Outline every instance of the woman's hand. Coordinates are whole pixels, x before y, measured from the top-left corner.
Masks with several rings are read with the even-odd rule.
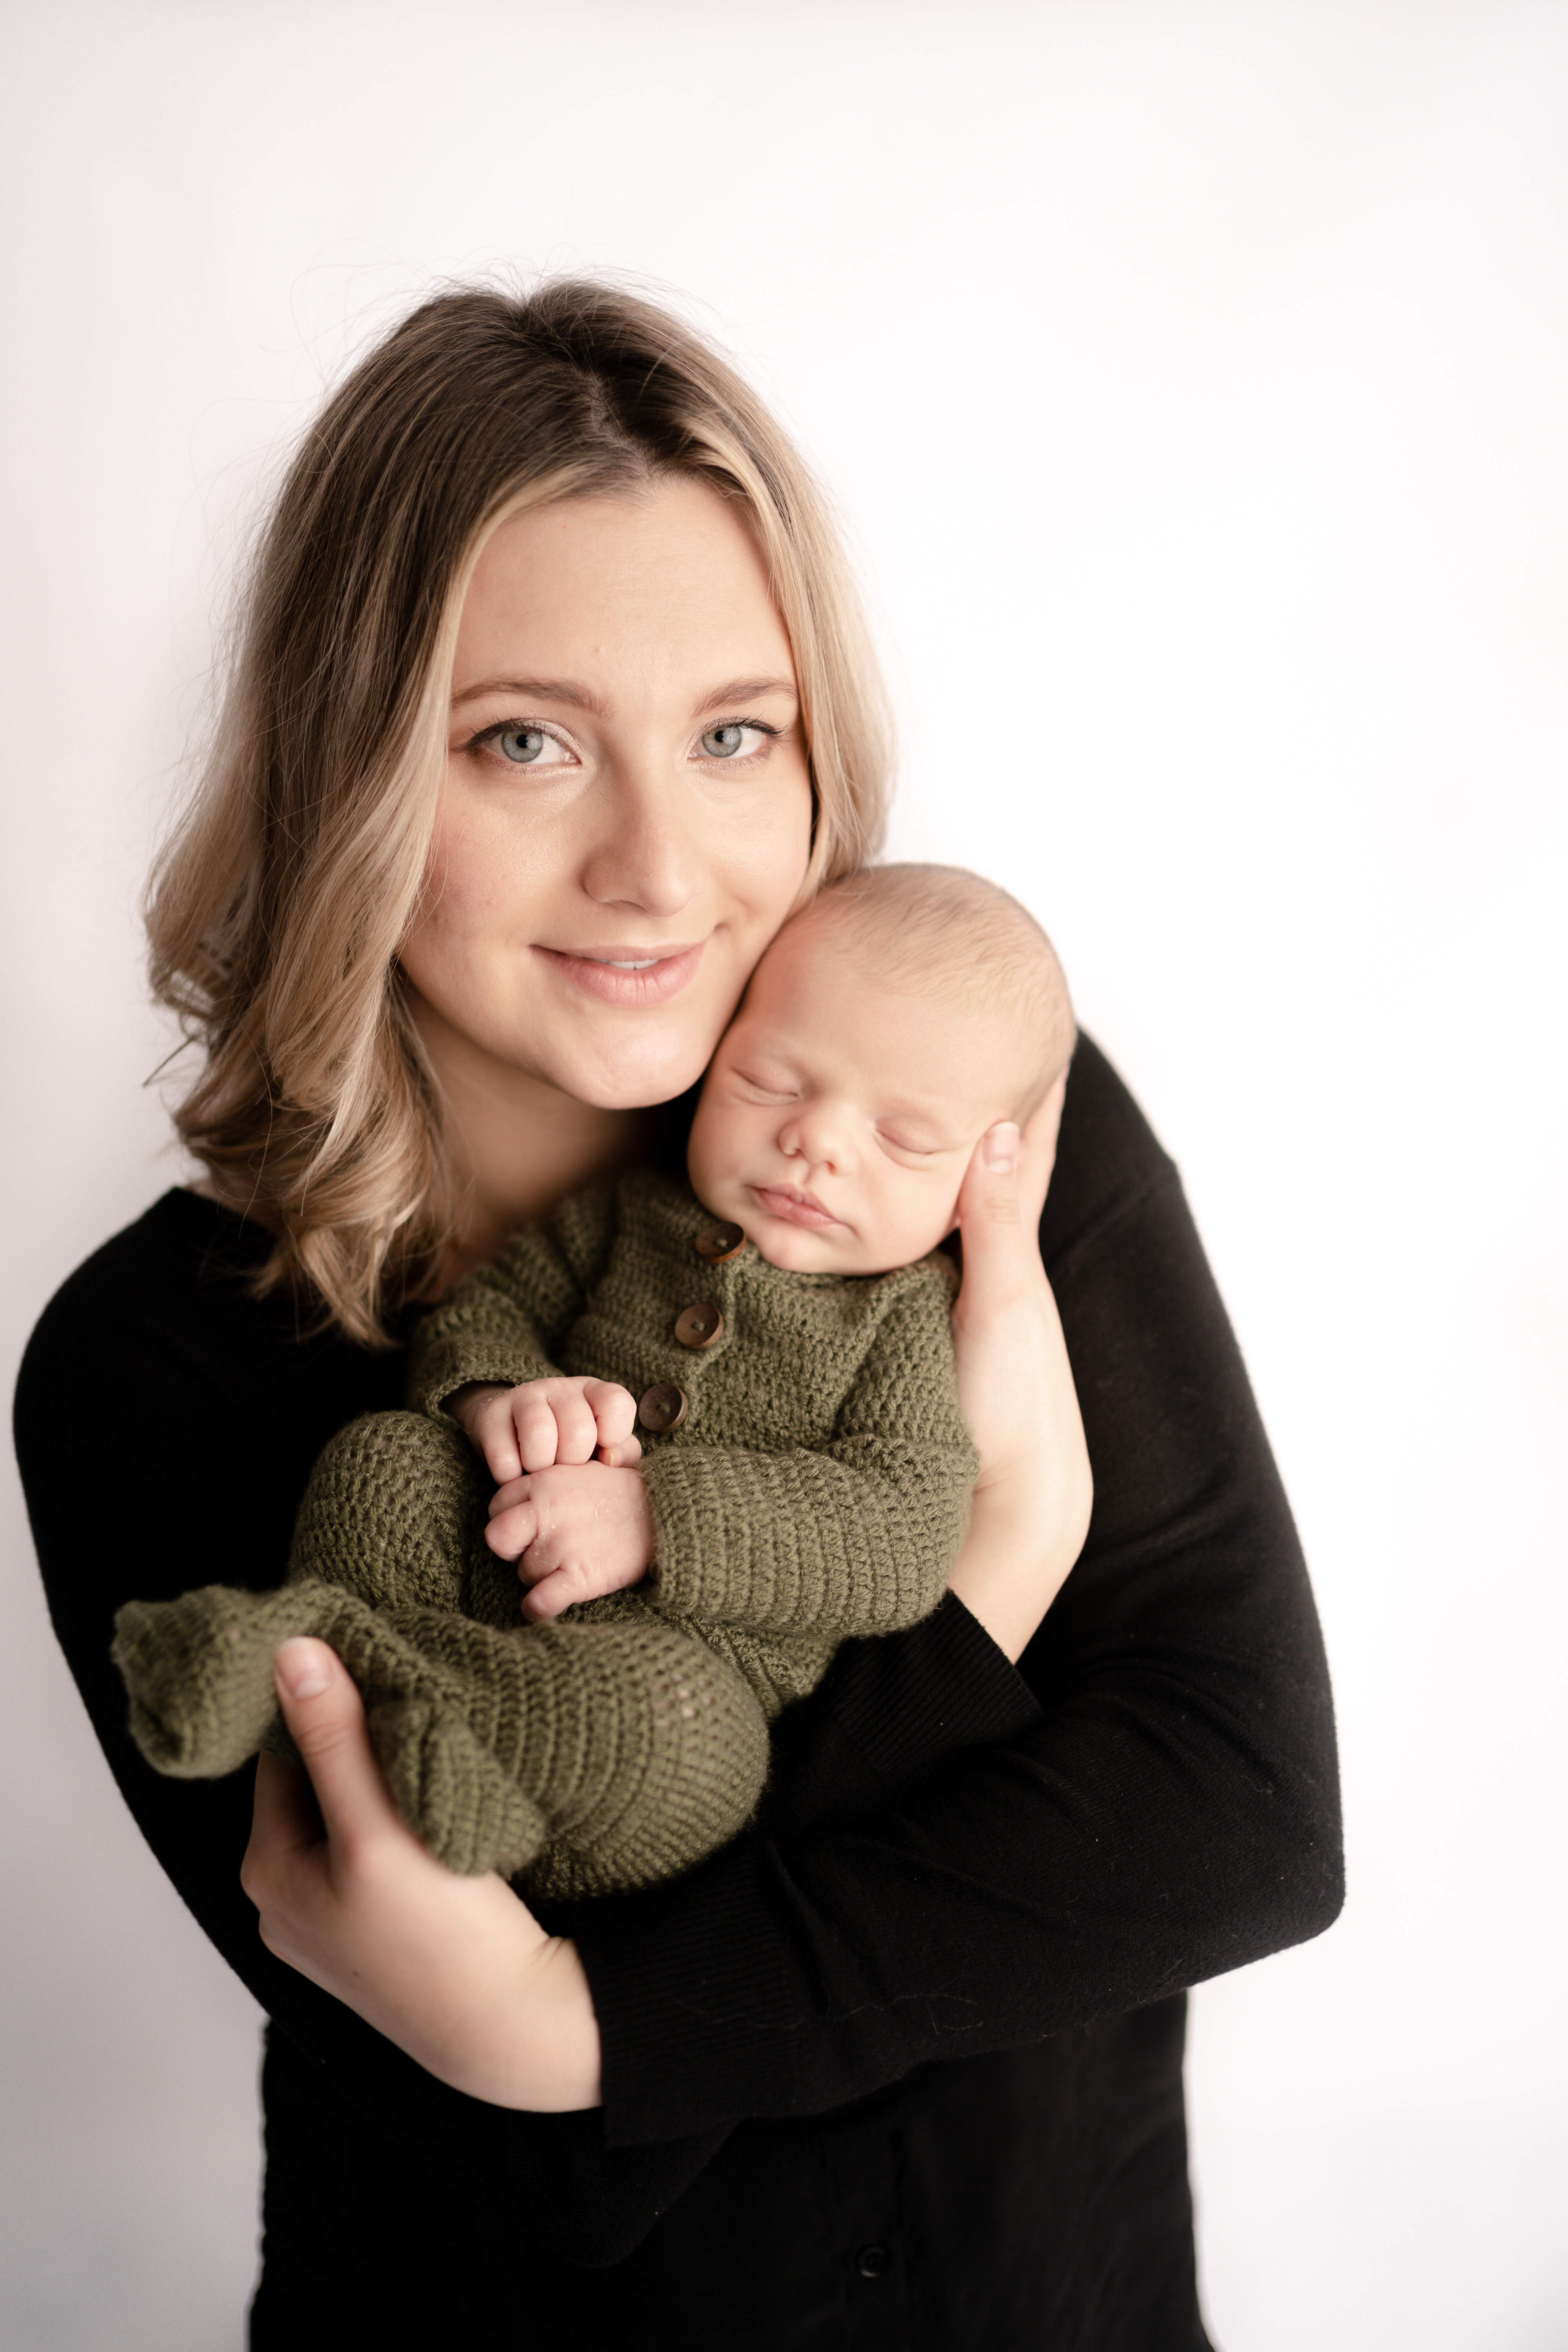
[[[429,2073],[460,2091],[503,2106],[556,2113],[599,2104],[600,2042],[585,1976],[573,1944],[547,1936],[500,1876],[459,1877],[433,1858],[398,1817],[370,1745],[358,1691],[328,1644],[303,1637],[282,1643],[274,1663],[282,1715],[310,1776],[265,1753],[258,1760],[253,1831],[240,1874],[268,1949],[352,2009]]]
[[[981,1455],[970,1528],[951,1587],[1012,1660],[1020,1656],[1082,1549],[1092,1504],[1092,1482],[1079,1411],[1057,1307],[1040,1258],[1037,1233],[1052,1168],[1067,1081],[1065,1072],[1023,1132],[1008,1121],[992,1129],[977,1147],[959,1198],[963,1282],[952,1315],[960,1402]]]

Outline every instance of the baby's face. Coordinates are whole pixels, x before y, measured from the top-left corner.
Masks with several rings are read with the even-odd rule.
[[[740,1223],[768,1262],[788,1270],[857,1275],[879,1273],[925,1256],[954,1225],[958,1192],[975,1145],[990,1125],[1013,1115],[1017,1054],[1007,1055],[1003,1020],[891,988],[829,922],[807,917],[787,928],[757,967],[742,1009],[720,1042],[693,1123],[688,1165],[693,1189],[710,1213]]]

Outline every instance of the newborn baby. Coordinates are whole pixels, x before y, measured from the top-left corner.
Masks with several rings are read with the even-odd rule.
[[[577,1195],[457,1286],[415,1332],[405,1413],[365,1416],[338,1434],[319,1460],[300,1510],[287,1585],[271,1596],[213,1589],[121,1611],[114,1653],[132,1694],[132,1727],[150,1761],[176,1775],[216,1775],[279,1739],[269,1660],[289,1634],[316,1633],[337,1647],[364,1694],[370,1732],[404,1818],[453,1868],[522,1872],[535,1893],[582,1895],[647,1884],[689,1867],[745,1825],[766,1778],[769,1722],[820,1680],[839,1641],[913,1623],[941,1598],[965,1530],[976,1457],[957,1405],[949,1324],[956,1275],[936,1245],[953,1229],[959,1189],[979,1139],[1000,1119],[1026,1120],[1067,1063],[1074,1039],[1070,1004],[1053,950],[1031,917],[1001,889],[952,868],[894,866],[847,877],[785,926],[761,961],[707,1076],[689,1139],[689,1188],[646,1168]]]

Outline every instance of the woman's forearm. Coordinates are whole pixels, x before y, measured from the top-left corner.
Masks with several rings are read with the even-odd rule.
[[[1010,1662],[1016,1664],[1034,1636],[1080,1551],[1089,1517],[1089,1488],[1086,1480],[1080,1498],[1075,1492],[1041,1494],[1038,1484],[996,1485],[976,1490],[968,1532],[949,1586]]]
[[[598,2032],[587,1980],[575,1945],[559,1937],[542,1937],[523,1906],[503,1887],[506,1901],[529,1929],[498,1916],[485,1966],[472,1970],[468,1990],[472,1997],[443,2017],[430,2014],[427,1987],[419,2001],[380,2026],[415,2062],[451,2087],[498,2106],[545,2115],[598,2106],[601,2066]],[[368,2022],[381,2023],[364,2009]]]
[[[268,1949],[347,2006],[440,2082],[496,2105],[551,2114],[593,2106],[599,2103],[600,2041],[588,1984],[574,1946],[547,1935],[499,1876],[460,1877],[435,1860],[399,1819],[368,1740],[358,1690],[326,1643],[303,1638],[281,1645],[276,1674],[281,1710],[310,1779],[268,1754],[258,1759],[254,1830],[241,1876]]]

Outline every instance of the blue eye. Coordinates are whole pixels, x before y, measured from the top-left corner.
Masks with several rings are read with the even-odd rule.
[[[504,730],[496,740],[500,751],[509,760],[521,765],[537,762],[551,739],[536,727]]]
[[[700,739],[702,751],[709,756],[722,760],[731,760],[746,753],[754,752],[765,736],[774,730],[730,721],[709,730]]]

